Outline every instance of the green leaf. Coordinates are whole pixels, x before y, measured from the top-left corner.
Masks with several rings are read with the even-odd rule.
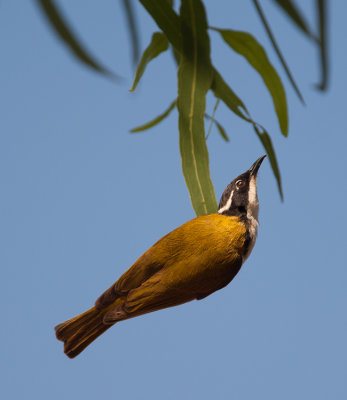
[[[200,0],[182,0],[180,12],[181,18],[181,31],[184,38],[178,72],[178,95],[177,104],[179,112],[180,151],[181,153],[183,174],[189,191],[192,204],[197,216],[217,211],[217,203],[209,171],[209,160],[204,131],[204,117],[206,105],[206,95],[212,83],[213,74],[209,56],[210,52],[207,24],[204,7]]]
[[[241,118],[249,122],[252,122],[249,115],[248,111],[246,107],[242,101],[236,94],[227,84],[217,70],[213,68],[213,80],[211,88],[217,98],[223,101],[228,108]]]
[[[137,64],[139,57],[139,36],[137,28],[136,20],[132,2],[131,0],[122,0],[123,7],[128,24],[129,35],[132,43],[132,48],[133,52],[132,56],[134,65],[135,64]]]
[[[175,99],[166,110],[161,114],[155,118],[148,122],[142,125],[137,127],[130,130],[131,133],[140,132],[149,129],[154,126],[161,122],[161,121],[167,117],[176,106],[177,101]]]
[[[137,68],[134,80],[132,87],[129,91],[134,91],[147,66],[149,62],[155,58],[160,54],[168,49],[168,41],[164,33],[155,32],[152,36],[151,42],[150,43],[143,53],[141,59]]]
[[[316,0],[317,14],[318,19],[319,39],[320,54],[321,64],[321,82],[317,86],[318,89],[323,91],[327,89],[328,73],[328,66],[327,47],[327,43],[326,36],[327,32],[326,28],[326,24],[327,4],[325,0]]]
[[[264,128],[256,124],[253,125],[255,131],[263,146],[269,158],[270,164],[274,174],[278,187],[278,188],[282,202],[283,200],[283,195],[281,179],[279,168],[275,153],[270,136],[269,135]]]
[[[139,0],[143,6],[152,17],[158,26],[166,35],[168,40],[177,51],[181,53],[182,42],[182,38],[180,28],[180,19],[168,1]]]
[[[210,118],[205,112],[205,118],[210,119],[210,122],[209,127],[207,133],[205,137],[206,142],[211,132],[213,123],[214,123],[215,117],[216,112],[219,104],[220,103],[220,99],[217,99],[215,105],[213,109],[212,115]]]
[[[229,138],[227,134],[226,133],[225,129],[223,127],[218,121],[214,120],[214,124],[215,123],[222,138],[227,142],[229,142]]]
[[[283,55],[277,43],[273,34],[260,5],[258,0],[252,0],[256,8],[262,22],[271,42],[276,53],[284,69],[291,84],[297,95],[303,104],[305,104],[303,97],[294,79],[287,63],[285,60]],[[286,0],[282,3],[292,3],[288,0]]]
[[[61,12],[52,0],[36,0],[45,17],[47,18],[51,26],[60,38],[68,47],[77,59],[94,70],[116,80],[120,80],[120,77],[111,72],[95,60],[82,45],[77,39],[76,36],[63,17]]]
[[[251,117],[246,107],[242,101],[231,89],[216,70],[214,70],[214,81],[212,86],[215,96],[221,99],[230,109],[232,111],[243,119],[252,124],[254,129],[262,143],[269,157],[270,162],[278,187],[281,198],[283,201],[283,196],[281,183],[281,179],[277,162],[275,152],[272,145],[271,138],[262,126],[255,122]],[[240,110],[244,111],[242,114]]]
[[[245,57],[250,64],[261,76],[271,95],[279,122],[282,134],[286,137],[288,134],[288,117],[286,97],[283,85],[276,71],[269,61],[265,51],[255,38],[251,35],[249,33],[231,30],[227,30],[212,28],[220,33],[225,42],[235,51]]]
[[[281,184],[281,180],[276,158],[275,152],[272,145],[271,138],[262,126],[254,121],[251,117],[246,107],[242,101],[231,89],[216,70],[214,70],[214,81],[212,86],[215,96],[221,99],[229,109],[239,116],[243,119],[252,124],[252,125],[263,145],[269,157],[270,162],[278,187],[281,198],[283,200],[283,196]],[[240,111],[241,109],[243,113]],[[261,133],[260,128],[262,131]]]
[[[296,6],[292,1],[293,0],[272,0],[279,6],[280,6],[283,10],[297,27],[305,34],[311,38],[314,38],[314,36],[309,28],[307,23],[297,7]]]
[[[156,23],[163,31],[166,35],[170,43],[174,48],[176,53],[181,54],[182,44],[182,37],[179,28],[179,17],[166,1],[139,0],[153,18]],[[227,106],[232,111],[241,118],[249,122],[254,126],[258,126],[251,118],[244,103],[241,100],[226,83],[216,69],[212,67],[213,77],[212,89],[216,97],[221,99]],[[271,140],[266,133],[265,135],[259,137],[264,141],[268,148],[272,158],[276,162],[272,165],[277,166],[276,158],[273,158],[275,154],[272,147]],[[281,195],[280,181],[277,180]],[[277,176],[276,179],[280,176],[277,173]]]
[[[217,128],[222,138],[227,142],[229,142],[230,141],[228,136],[223,126],[213,117],[205,113],[205,118],[206,118],[216,125]],[[206,140],[208,136],[209,135],[207,135]]]

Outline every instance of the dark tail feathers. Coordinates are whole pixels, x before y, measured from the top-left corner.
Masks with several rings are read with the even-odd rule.
[[[114,324],[103,324],[103,318],[108,309],[98,310],[94,307],[89,310],[79,315],[56,326],[55,329],[57,339],[64,342],[64,353],[70,358],[74,358],[79,354],[91,343],[99,336],[112,326]]]

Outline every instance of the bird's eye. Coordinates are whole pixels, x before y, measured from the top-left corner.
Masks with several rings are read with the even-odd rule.
[[[245,187],[245,183],[246,184],[244,180],[238,180],[236,183],[236,187],[239,189]]]

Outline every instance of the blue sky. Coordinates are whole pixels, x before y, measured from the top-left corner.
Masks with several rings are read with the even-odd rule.
[[[54,325],[84,310],[157,239],[194,216],[180,168],[176,111],[156,128],[141,134],[130,134],[129,129],[150,119],[165,109],[176,96],[176,73],[170,52],[151,63],[135,93],[128,93],[134,73],[124,18],[119,4],[110,0],[75,2],[58,1],[78,34],[103,63],[126,78],[122,85],[117,85],[77,63],[48,27],[33,2],[2,1],[0,14],[1,82],[0,103],[1,253],[1,302],[3,306],[1,337],[1,392],[3,398],[68,399],[84,398],[205,399],[345,399],[347,394],[346,237],[346,83],[345,20],[347,5],[342,1],[330,2],[331,76],[329,90],[324,95],[313,88],[319,77],[318,52],[288,21],[271,2],[262,2],[275,33],[303,93],[307,106],[302,106],[287,81],[250,2],[206,1],[210,25],[250,31],[266,46],[270,58],[283,77],[289,104],[290,132],[287,140],[281,136],[270,97],[259,77],[241,57],[231,52],[215,33],[211,32],[214,63],[244,101],[255,119],[268,128],[276,148],[283,180],[285,200],[282,204],[267,160],[259,172],[260,224],[258,241],[252,254],[234,281],[226,288],[204,300],[151,314],[116,325],[74,360],[67,359],[54,335]],[[221,105],[215,115],[230,135],[230,144],[225,144],[214,129],[208,139],[211,173],[218,198],[230,180],[248,168],[264,151],[250,127]],[[137,10],[143,50],[156,26],[138,4]],[[309,21],[314,24],[313,1],[302,4]],[[213,96],[208,98],[208,110],[213,109]]]

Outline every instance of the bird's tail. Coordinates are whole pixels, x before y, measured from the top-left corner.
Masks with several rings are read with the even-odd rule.
[[[74,358],[79,354],[91,343],[99,336],[112,326],[114,324],[105,324],[103,320],[105,313],[109,310],[107,308],[99,310],[93,307],[91,309],[71,319],[57,325],[55,329],[57,339],[64,342],[64,353],[70,358]]]

